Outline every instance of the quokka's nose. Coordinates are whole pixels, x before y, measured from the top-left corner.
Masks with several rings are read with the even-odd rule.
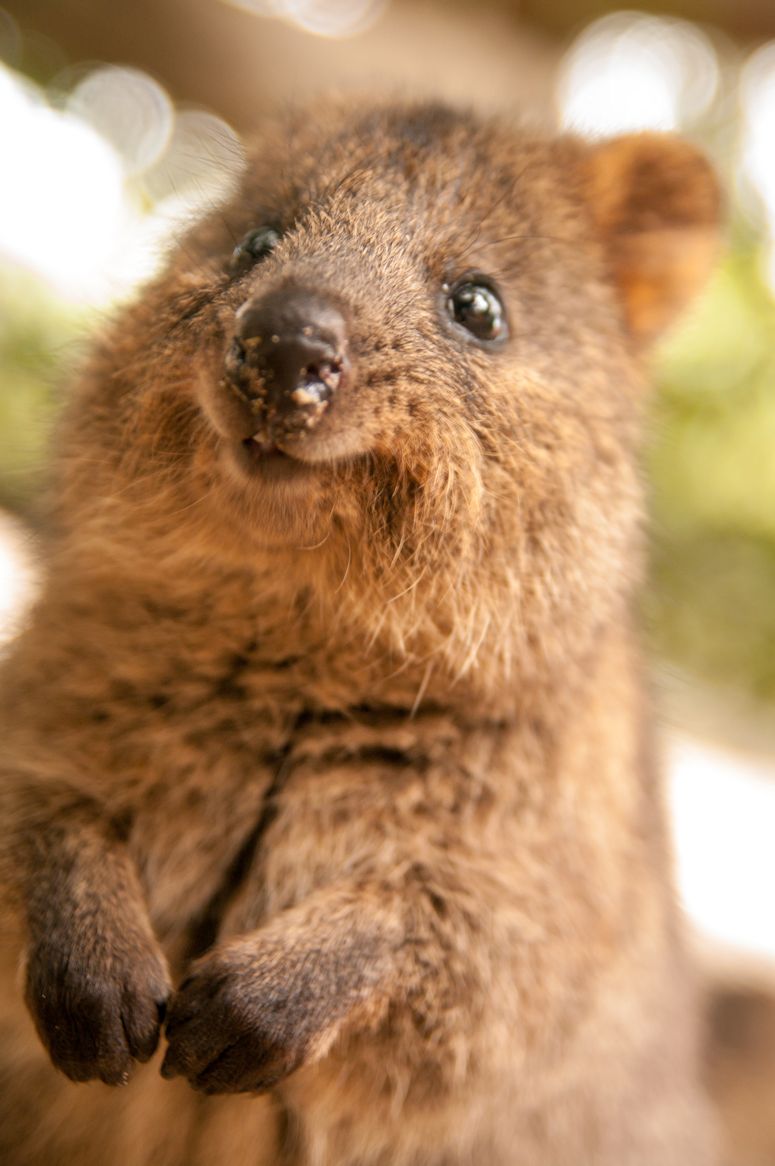
[[[227,359],[227,370],[246,396],[264,405],[267,422],[285,422],[310,428],[316,424],[345,375],[346,365],[346,326],[341,311],[331,302],[307,293],[296,292],[247,302],[237,313],[234,343]]]

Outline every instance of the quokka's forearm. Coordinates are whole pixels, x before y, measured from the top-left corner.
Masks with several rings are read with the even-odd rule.
[[[269,1088],[293,1070],[324,1055],[343,1031],[376,1026],[399,991],[400,951],[406,942],[400,905],[379,894],[379,887],[365,884],[339,885],[315,892],[305,902],[282,912],[268,925],[220,944],[194,965],[171,1003],[167,1023],[168,1048],[162,1071],[165,1076],[184,1075],[194,1087],[206,1092],[253,1092]]]
[[[323,1058],[341,1037],[376,1039],[385,1022],[402,1030],[402,1057],[409,1066],[433,1065],[450,1086],[460,1085],[457,1048],[487,1027],[494,999],[498,1001],[500,1038],[510,1040],[516,1057],[536,1040],[535,1011],[543,1007],[542,1024],[550,1033],[568,1012],[568,992],[551,976],[540,982],[542,965],[558,955],[550,939],[541,953],[542,926],[525,918],[500,919],[463,896],[417,864],[396,877],[331,885],[278,915],[265,926],[222,943],[194,965],[171,1004],[167,1025],[169,1045],[162,1072],[168,1076],[182,1075],[203,1092],[254,1092],[270,1088],[293,1070]],[[517,1024],[524,1005],[530,1032],[509,1025],[507,1017]],[[577,981],[571,996],[584,989]]]
[[[9,763],[0,769],[0,815],[3,825],[1,848],[4,896],[19,904],[25,917],[35,910],[35,903],[45,915],[50,883],[55,885],[78,868],[85,870],[90,863],[98,869],[105,854],[120,846],[121,831],[98,800],[71,781],[49,773],[45,768],[23,767]]]
[[[94,801],[53,782],[40,787],[17,780],[8,782],[6,789],[16,786],[11,801],[14,807],[7,845],[16,862],[9,896],[15,901],[26,938],[25,961],[25,998],[39,1035],[56,1066],[76,1081],[97,1078],[113,1084],[126,1080],[134,1060],[147,1060],[157,1045],[163,1006],[170,989],[166,963],[153,935],[138,875],[117,827]]]

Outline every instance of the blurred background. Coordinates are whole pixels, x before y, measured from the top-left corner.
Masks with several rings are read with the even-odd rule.
[[[651,649],[675,829],[680,889],[702,957],[714,977],[749,991],[775,987],[775,197],[775,0],[664,0],[627,12],[601,0],[295,0],[0,0],[0,580],[0,635],[8,637],[35,588],[35,547],[47,436],[72,367],[92,326],[153,271],[174,232],[227,188],[240,162],[241,146],[268,107],[330,89],[440,96],[487,110],[521,111],[527,121],[602,135],[642,128],[679,130],[700,143],[715,161],[728,193],[726,252],[707,294],[653,356],[656,384],[646,459],[653,513],[651,576],[642,614]],[[760,1014],[733,1012],[731,1043],[745,1039],[752,1064],[760,1054],[775,1069],[775,1024],[767,1041]],[[748,1147],[750,1166],[775,1162],[775,1149]]]

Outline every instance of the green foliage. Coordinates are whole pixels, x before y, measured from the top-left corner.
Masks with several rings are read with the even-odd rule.
[[[45,291],[39,281],[16,270],[0,268],[0,505],[26,513],[30,512],[44,477],[45,449],[65,370],[75,358],[81,313],[68,309]]]
[[[661,389],[654,408],[654,422],[648,458],[654,517],[653,587],[646,603],[658,650],[672,660],[712,681],[741,686],[759,697],[775,700],[775,303],[763,279],[761,254],[749,237],[741,231],[706,296],[680,330],[671,337],[659,354],[657,371]]]

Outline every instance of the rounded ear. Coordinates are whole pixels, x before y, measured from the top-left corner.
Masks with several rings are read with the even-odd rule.
[[[714,172],[702,154],[683,139],[655,133],[641,133],[623,136],[588,146],[583,157],[583,189],[609,258],[612,274],[624,306],[625,318],[636,341],[645,345],[657,337],[700,289],[710,273],[718,251],[721,196]]]

